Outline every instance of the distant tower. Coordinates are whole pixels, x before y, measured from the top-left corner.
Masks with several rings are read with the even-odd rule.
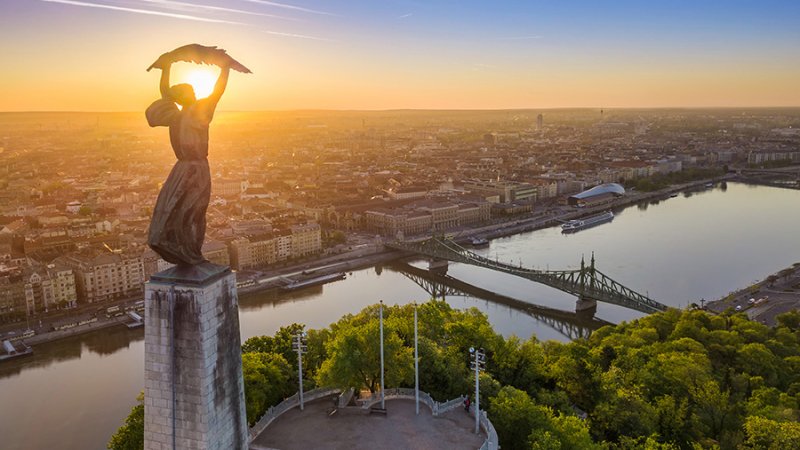
[[[536,127],[537,131],[541,131],[543,126],[543,116],[540,112],[537,117],[537,122]]]

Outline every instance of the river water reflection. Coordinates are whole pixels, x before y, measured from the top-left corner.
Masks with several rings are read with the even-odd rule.
[[[728,183],[726,189],[718,188],[618,210],[613,222],[567,236],[556,227],[494,240],[489,248],[475,251],[500,260],[529,267],[558,269],[579,267],[581,257],[595,252],[598,269],[627,286],[670,306],[683,307],[700,299],[716,299],[800,260],[800,243],[796,230],[800,229],[800,191]],[[0,365],[0,447],[8,450],[65,448],[101,449],[129,411],[143,385],[143,333],[120,328],[37,347],[33,357]],[[389,266],[354,271],[345,280],[288,294],[263,293],[240,298],[241,338],[274,333],[280,326],[299,321],[313,328],[325,327],[346,313],[353,313],[381,299],[392,305],[427,300],[427,292],[401,272]],[[556,290],[509,275],[460,264],[450,265],[448,275],[506,296],[554,308],[574,310],[575,298]],[[559,331],[521,311],[475,297],[447,297],[448,302],[459,309],[474,306],[487,313],[497,332],[527,337],[534,333],[541,339],[567,340]],[[612,322],[633,319],[643,314],[616,306],[598,304],[597,317]]]

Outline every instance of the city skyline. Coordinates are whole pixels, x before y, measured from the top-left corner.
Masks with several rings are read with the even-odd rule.
[[[518,1],[495,6],[478,3],[369,2],[161,0],[9,0],[0,5],[0,26],[4,30],[0,52],[9,62],[0,77],[8,91],[0,100],[0,111],[140,111],[158,95],[158,74],[143,71],[159,54],[189,42],[220,46],[254,71],[254,76],[234,75],[235,81],[220,106],[220,110],[369,109],[510,109],[594,107],[617,108],[800,106],[800,92],[791,85],[800,75],[800,61],[789,56],[800,41],[800,5],[790,2],[762,2],[755,6],[737,2],[676,3],[668,5],[642,5],[632,2],[596,5],[586,2],[568,6]],[[193,76],[187,63],[176,69],[173,84]]]

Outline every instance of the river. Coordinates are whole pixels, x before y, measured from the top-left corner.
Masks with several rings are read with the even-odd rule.
[[[621,283],[666,304],[680,308],[702,299],[717,299],[800,260],[800,240],[796,238],[800,223],[800,191],[732,183],[724,187],[619,209],[613,222],[565,236],[555,227],[494,240],[489,248],[475,251],[500,260],[529,267],[558,269],[579,267],[582,255],[588,261],[594,251],[598,269]],[[143,330],[131,331],[120,327],[37,347],[34,356],[0,365],[0,447],[5,450],[69,449],[101,449],[127,415],[143,385]],[[342,281],[287,294],[263,293],[240,298],[241,338],[274,333],[280,326],[298,322],[313,328],[325,327],[346,313],[353,313],[381,299],[392,305],[427,300],[428,293],[400,272],[389,266],[355,271]],[[509,275],[470,266],[451,264],[447,274],[500,294],[554,308],[574,310],[575,298],[556,290]],[[496,330],[505,335],[536,336],[541,339],[568,340],[554,328],[522,312],[483,299],[453,296],[446,300],[458,309],[474,306],[487,313]],[[643,314],[612,305],[598,304],[597,316],[611,322],[635,319]]]

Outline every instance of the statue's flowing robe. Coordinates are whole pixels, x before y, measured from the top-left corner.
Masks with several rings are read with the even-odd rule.
[[[148,245],[166,261],[180,265],[195,265],[206,261],[202,254],[202,248],[206,227],[206,213],[210,197],[211,180],[207,158],[208,152],[208,132],[211,115],[206,113],[204,104],[200,102],[180,110],[171,99],[159,99],[150,105],[145,112],[150,127],[168,126],[171,145],[178,160],[171,171],[158,196],[148,234]]]

